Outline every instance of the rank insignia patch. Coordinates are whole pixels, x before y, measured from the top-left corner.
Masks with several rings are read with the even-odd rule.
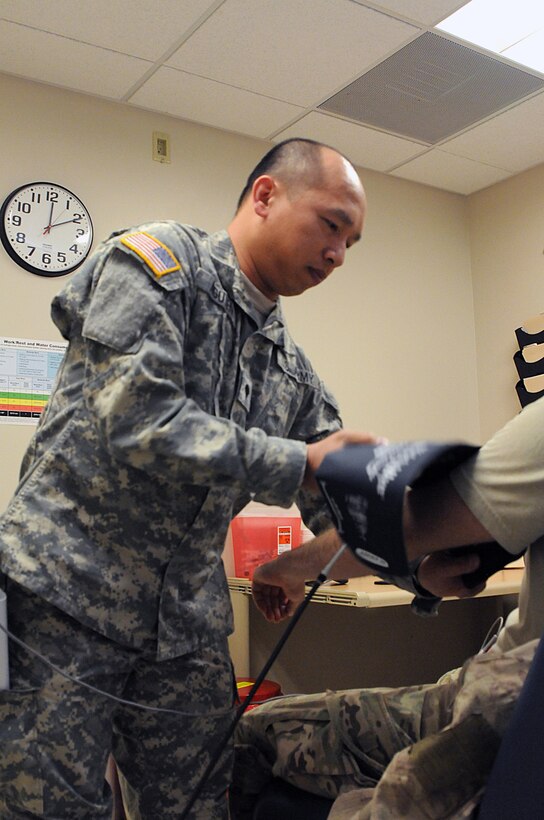
[[[144,232],[136,232],[123,236],[120,240],[125,246],[132,250],[144,260],[158,278],[164,275],[181,269],[181,265],[170,250],[162,243],[151,235]]]

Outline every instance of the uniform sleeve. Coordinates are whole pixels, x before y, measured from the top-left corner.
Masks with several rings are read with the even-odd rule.
[[[452,472],[451,479],[456,490],[472,512],[499,544],[514,554],[519,552],[544,534],[544,400],[540,399],[527,406],[481,448],[478,454]]]
[[[311,390],[295,424],[291,434],[310,443],[321,439],[342,428],[342,422],[338,405],[334,396],[316,375],[316,383],[320,386]],[[333,524],[328,507],[322,495],[301,489],[296,500],[304,522],[315,536],[331,528]]]
[[[153,276],[146,265],[117,247],[104,261],[99,279],[95,284],[81,334],[87,344],[84,398],[105,446],[115,459],[166,481],[213,487],[225,486],[257,495],[266,503],[290,506],[305,473],[306,443],[268,436],[260,429],[245,430],[228,419],[218,418],[202,409],[186,395],[183,368],[185,333],[190,316],[192,287],[190,264],[160,277]]]

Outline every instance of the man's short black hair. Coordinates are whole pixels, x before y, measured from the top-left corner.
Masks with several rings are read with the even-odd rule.
[[[313,187],[319,184],[322,178],[322,148],[337,150],[323,143],[304,138],[291,138],[278,143],[265,154],[250,174],[240,195],[237,205],[237,211],[251,190],[256,179],[265,174],[276,174],[289,188],[297,184],[306,187]]]

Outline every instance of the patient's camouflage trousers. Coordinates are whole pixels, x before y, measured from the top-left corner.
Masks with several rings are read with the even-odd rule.
[[[507,653],[492,652],[474,657],[442,683],[396,689],[352,690],[288,697],[266,703],[245,715],[236,732],[234,780],[230,790],[233,820],[249,820],[258,794],[274,776],[305,790],[335,800],[328,820],[423,820],[471,817],[477,806],[507,722],[538,643],[534,641]]]

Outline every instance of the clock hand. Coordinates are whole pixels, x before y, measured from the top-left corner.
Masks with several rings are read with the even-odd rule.
[[[43,235],[49,234],[50,230],[52,226],[52,219],[54,204],[52,201],[51,205],[48,223],[43,232]]]
[[[61,225],[71,223],[77,221],[74,219],[69,219],[71,220],[66,220],[62,222],[58,222],[49,226],[47,232],[49,232],[49,229],[60,226]]]

